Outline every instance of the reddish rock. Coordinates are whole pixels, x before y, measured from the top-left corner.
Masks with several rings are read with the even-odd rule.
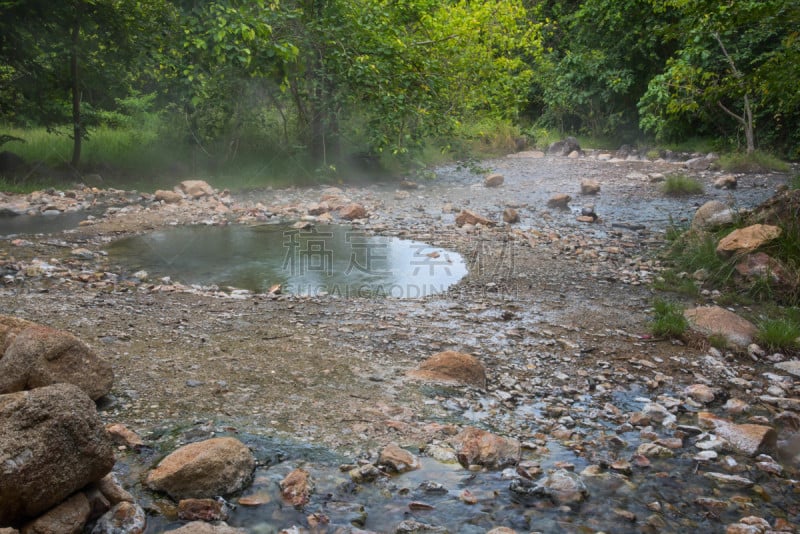
[[[123,501],[114,506],[106,513],[98,519],[92,531],[92,534],[141,534],[145,531],[147,522],[145,513],[142,508],[134,503]]]
[[[780,236],[782,232],[781,227],[761,224],[758,224],[735,230],[722,239],[718,244],[716,250],[717,254],[723,257],[729,257],[736,254],[745,254],[753,251],[769,243]]]
[[[84,343],[69,333],[13,317],[0,315],[0,394],[37,388],[58,383],[71,383],[82,389],[91,399],[96,400],[109,392],[113,382],[113,372],[110,363],[102,359]]]
[[[476,225],[480,224],[488,227],[496,224],[492,221],[469,210],[463,209],[456,217],[455,221],[457,226],[464,226],[465,224]]]
[[[759,279],[766,279],[774,286],[780,286],[790,288],[796,286],[798,282],[789,275],[786,268],[782,263],[763,252],[758,252],[748,255],[735,266],[737,273],[748,281],[753,281]]]
[[[249,481],[255,468],[255,461],[249,449],[238,440],[228,437],[210,439],[183,446],[163,459],[156,468],[147,475],[146,484],[152,489],[166,492],[175,499],[188,498],[200,498],[229,495],[243,489]]]
[[[736,424],[730,421],[716,416],[708,412],[698,412],[698,425],[704,428],[713,430],[716,435],[728,442],[735,451],[750,456],[754,456],[775,446],[777,441],[777,432],[772,428],[764,425],[750,424]]]
[[[121,486],[113,472],[108,474],[95,484],[97,488],[107,499],[113,505],[123,502],[134,502],[134,497]]]
[[[484,186],[488,188],[492,188],[501,186],[504,182],[504,176],[500,174],[494,173],[486,176],[484,180]]]
[[[353,220],[366,218],[368,214],[366,210],[362,205],[355,203],[351,203],[341,207],[338,211],[341,218],[347,220]]]
[[[319,203],[312,203],[308,205],[307,210],[308,214],[316,216],[321,215],[330,211],[330,205],[324,201]]]
[[[683,313],[689,322],[691,329],[707,336],[716,335],[724,337],[729,343],[740,348],[746,348],[752,341],[757,332],[757,328],[752,323],[725,309],[717,306],[707,306],[687,310]]]
[[[738,179],[733,175],[724,175],[714,180],[713,185],[715,188],[722,189],[736,189],[738,185]]]
[[[180,183],[179,186],[182,191],[191,198],[196,199],[206,196],[213,196],[214,192],[213,188],[205,181],[201,180],[185,180]]]
[[[455,449],[459,463],[463,466],[478,465],[494,469],[516,464],[520,458],[521,448],[520,444],[517,440],[496,435],[474,427],[468,427],[450,440]]]
[[[91,509],[89,502],[83,493],[78,492],[60,504],[26,525],[21,530],[22,534],[78,534],[82,532],[90,516]]]
[[[122,424],[117,423],[115,424],[110,424],[106,425],[106,431],[108,432],[115,444],[122,445],[133,448],[138,448],[144,445],[142,438]]]
[[[424,380],[439,382],[464,384],[482,388],[486,387],[486,375],[484,366],[478,359],[471,355],[452,351],[445,351],[433,355],[425,361],[421,363],[418,369],[410,372],[409,376]]]
[[[400,447],[396,444],[388,444],[381,452],[378,461],[379,465],[383,465],[388,467],[393,471],[397,473],[403,473],[417,469],[421,466],[417,457],[410,452]]]
[[[178,502],[178,518],[183,520],[192,521],[205,521],[209,522],[226,520],[228,516],[228,512],[222,502],[214,499],[185,499]]]
[[[309,474],[306,470],[298,468],[289,473],[280,483],[281,493],[282,497],[293,506],[299,508],[308,503],[312,489],[312,485]]]

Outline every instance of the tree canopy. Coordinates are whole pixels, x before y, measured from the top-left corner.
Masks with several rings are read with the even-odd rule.
[[[525,128],[533,124],[631,142],[651,136],[666,141],[702,134],[750,151],[761,145],[794,158],[800,156],[800,6],[788,0],[712,2],[708,0],[538,0],[208,0],[72,0],[54,3],[41,0],[0,0],[0,123],[12,126],[41,126],[69,133],[75,141],[71,165],[80,165],[80,143],[98,124],[119,125],[136,113],[159,117],[164,135],[224,162],[236,158],[242,149],[307,153],[320,168],[334,167],[354,154],[407,160],[428,142],[446,147],[473,123],[492,121]]]

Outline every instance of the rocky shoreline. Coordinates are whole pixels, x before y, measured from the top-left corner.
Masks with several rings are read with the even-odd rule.
[[[681,346],[646,335],[651,282],[661,267],[655,255],[669,219],[689,219],[699,205],[713,199],[745,209],[764,201],[787,177],[780,175],[739,176],[736,191],[713,187],[721,172],[685,169],[673,163],[614,160],[613,156],[559,157],[529,153],[486,163],[502,182],[447,167],[434,183],[262,191],[240,196],[214,190],[196,182],[153,194],[85,189],[0,199],[0,204],[24,211],[100,207],[103,211],[75,229],[48,236],[16,236],[0,244],[3,313],[62,329],[85,341],[115,369],[114,385],[98,406],[101,421],[116,426],[117,476],[140,504],[119,517],[149,516],[150,532],[176,528],[196,517],[227,521],[248,531],[306,531],[484,532],[496,527],[545,531],[569,526],[621,532],[664,531],[793,532],[799,515],[795,462],[778,456],[776,445],[800,427],[796,360],[782,355]],[[279,219],[311,224],[343,220],[373,233],[419,239],[483,261],[447,293],[419,301],[306,297],[211,286],[191,286],[150,273],[133,272],[110,261],[104,247],[119,236],[183,224],[257,224]],[[252,450],[253,464],[245,463],[248,483],[189,498],[202,500],[224,495],[236,508],[223,515],[208,501],[194,515],[181,512],[179,493],[169,498],[142,486],[162,455],[224,436],[238,437]],[[295,453],[276,460],[259,442],[273,436],[328,449],[351,458],[326,468]],[[708,186],[705,194],[689,200],[664,200],[657,182],[677,169],[695,174]],[[454,377],[414,376],[432,356],[449,351],[477,359],[486,381],[479,384],[458,357]],[[408,488],[414,472],[426,473],[437,463],[451,466],[458,483]],[[363,512],[333,512],[332,501],[357,503],[372,488],[403,510],[389,513],[374,501],[362,503]],[[562,208],[547,203],[558,195],[575,196]],[[284,517],[273,510],[277,502],[297,512]],[[247,510],[268,510],[280,519],[271,520]],[[487,220],[457,220],[465,211]],[[476,490],[480,483],[493,487],[491,496]],[[503,222],[513,209],[521,222]],[[710,291],[698,305],[715,304]],[[494,461],[500,449],[508,461]]]

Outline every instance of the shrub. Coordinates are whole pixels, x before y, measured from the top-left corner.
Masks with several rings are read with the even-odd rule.
[[[790,318],[780,318],[776,319],[768,319],[763,321],[758,324],[758,332],[756,338],[757,342],[772,351],[781,350],[789,350],[798,348],[798,340],[800,337],[800,324],[794,321]]]
[[[685,333],[688,328],[688,322],[683,313],[683,307],[677,303],[661,299],[654,299],[653,306],[654,318],[650,324],[652,334],[657,337],[676,338],[680,337]]]
[[[776,157],[770,154],[760,151],[756,151],[750,154],[742,153],[734,153],[725,155],[720,158],[719,164],[723,170],[730,172],[736,172],[753,173],[773,171],[784,172],[789,172],[789,165]]]
[[[688,196],[703,193],[704,189],[701,183],[695,179],[684,175],[673,175],[668,177],[667,177],[662,187],[664,194],[671,196]]]

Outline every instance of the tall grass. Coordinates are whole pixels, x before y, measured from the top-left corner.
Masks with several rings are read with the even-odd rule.
[[[772,155],[761,151],[756,151],[750,154],[737,152],[724,155],[719,159],[719,164],[722,169],[729,172],[755,173],[772,171],[783,172],[788,172],[790,168],[787,163]]]
[[[699,194],[702,194],[704,190],[702,184],[697,180],[691,177],[684,175],[672,175],[667,177],[661,188],[665,195],[674,197],[681,196],[687,196]]]

